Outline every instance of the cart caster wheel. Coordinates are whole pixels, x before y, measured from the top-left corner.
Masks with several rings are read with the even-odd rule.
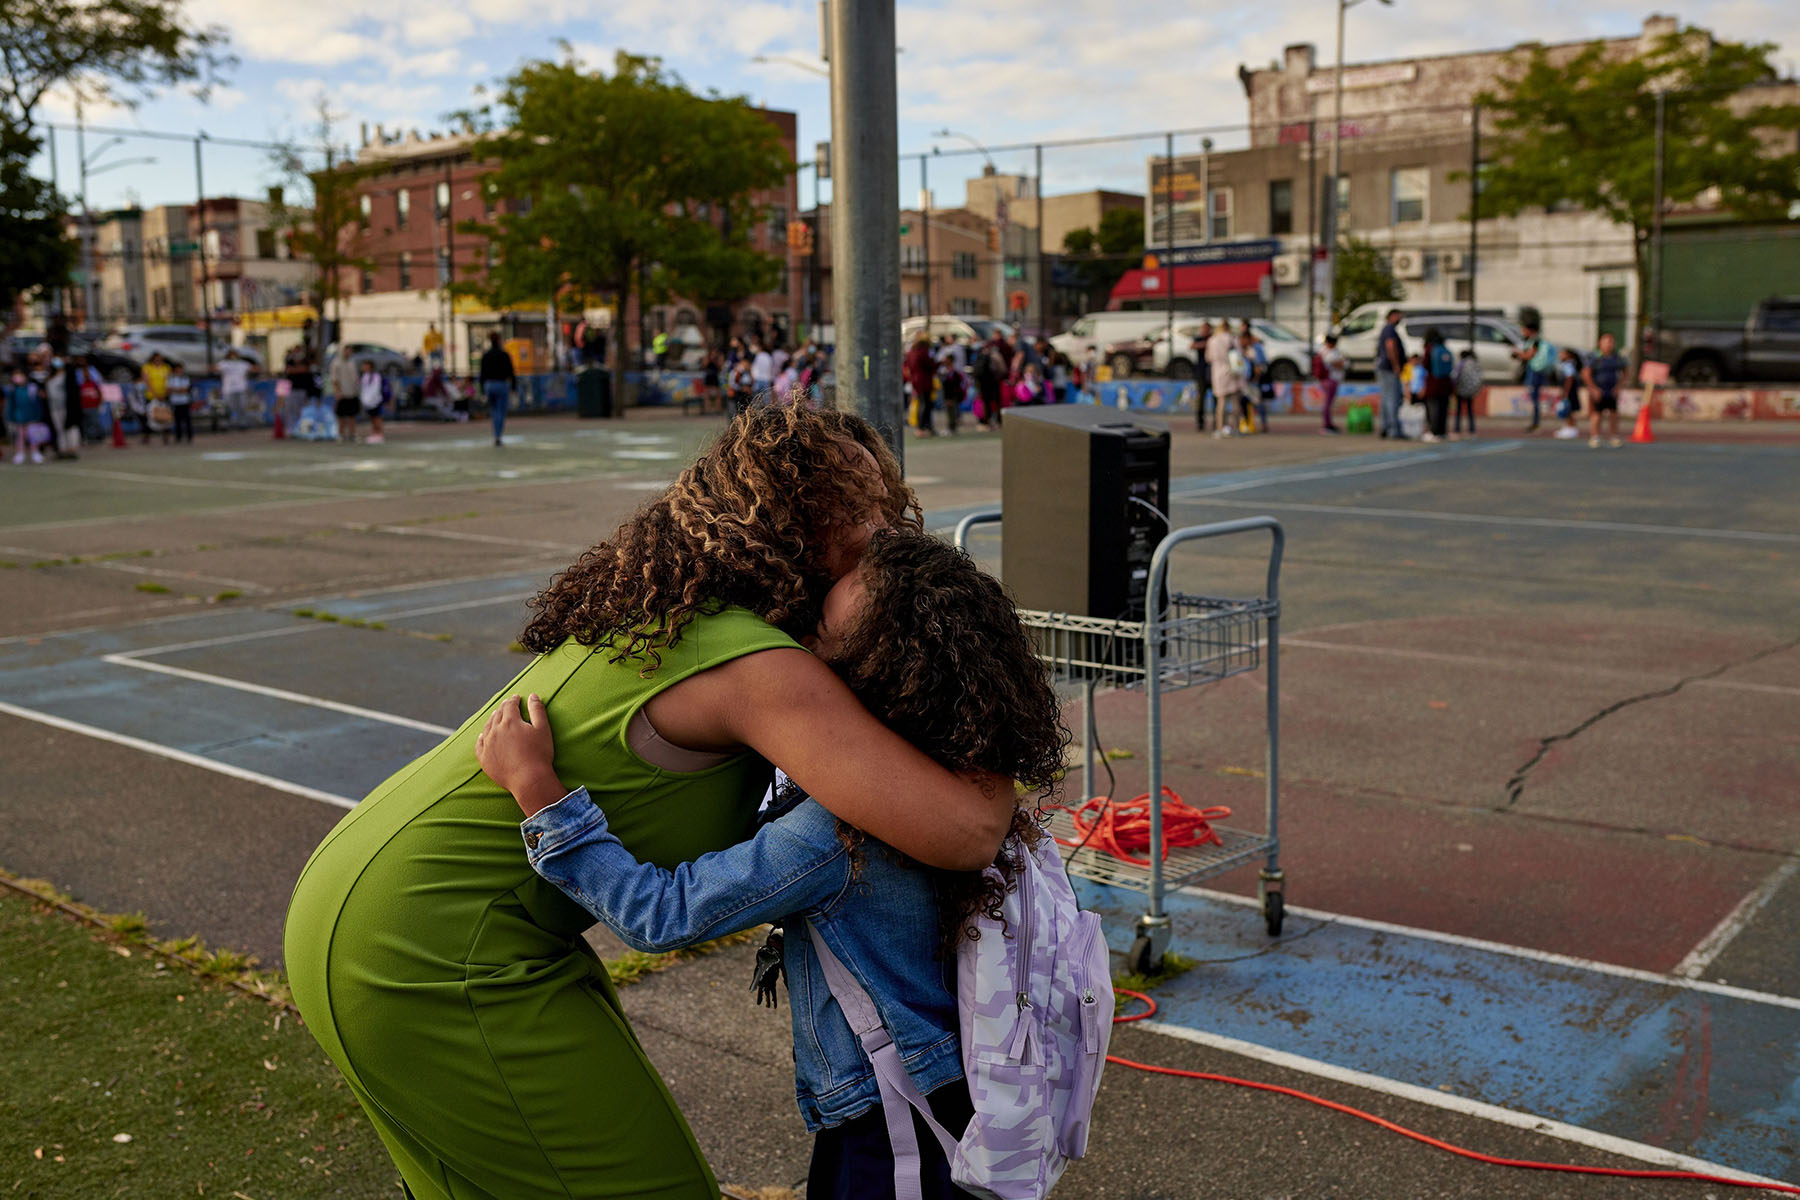
[[[1139,975],[1150,975],[1160,964],[1160,956],[1155,954],[1151,941],[1148,937],[1140,936],[1135,938],[1127,954],[1127,967],[1131,973]]]
[[[1270,892],[1265,895],[1263,905],[1267,934],[1272,937],[1279,936],[1282,930],[1285,912],[1284,899],[1282,892]]]

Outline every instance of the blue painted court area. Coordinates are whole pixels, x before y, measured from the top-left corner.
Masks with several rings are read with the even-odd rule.
[[[1800,1176],[1800,1000],[1527,953],[1290,907],[1285,935],[1269,939],[1256,908],[1221,894],[1189,891],[1169,897],[1175,951],[1201,964],[1156,990],[1158,1025],[1219,1045],[1228,1039],[1399,1082],[1446,1097],[1506,1108],[1773,1179]],[[1114,950],[1126,950],[1145,899],[1138,894],[1078,880],[1081,902],[1104,913]]]

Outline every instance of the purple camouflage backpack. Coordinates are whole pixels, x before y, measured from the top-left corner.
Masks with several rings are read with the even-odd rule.
[[[975,1115],[958,1141],[936,1121],[908,1075],[871,999],[810,926],[808,931],[832,993],[874,1066],[894,1155],[896,1200],[916,1200],[921,1194],[919,1149],[909,1107],[919,1113],[944,1148],[957,1186],[994,1200],[1035,1200],[1046,1195],[1070,1160],[1085,1156],[1091,1117],[1110,1038],[1114,1008],[1109,959],[1098,914],[1080,910],[1053,840],[1047,836],[1023,856],[1023,868],[1003,904],[1001,921],[982,914],[976,924],[979,936],[958,945],[957,982],[962,1059]]]

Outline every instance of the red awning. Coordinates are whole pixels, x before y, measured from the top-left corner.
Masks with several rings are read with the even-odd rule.
[[[1256,293],[1264,276],[1270,273],[1271,265],[1268,260],[1247,261],[1174,267],[1175,299],[1197,298]],[[1125,302],[1166,299],[1168,293],[1164,289],[1169,272],[1162,269],[1150,270],[1130,269],[1111,290],[1111,306],[1117,308]]]

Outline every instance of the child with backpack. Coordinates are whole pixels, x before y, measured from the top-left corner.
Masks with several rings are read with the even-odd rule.
[[[759,988],[771,994],[778,965],[790,986],[798,1105],[815,1142],[807,1196],[870,1200],[908,1193],[933,1199],[967,1195],[960,1183],[1012,1197],[1042,1197],[1070,1158],[1082,1156],[1113,1014],[1108,959],[1097,916],[1078,911],[1055,847],[1022,805],[995,865],[982,873],[948,873],[925,868],[840,822],[790,784],[779,793],[773,815],[752,840],[668,870],[637,862],[608,830],[604,816],[580,787],[524,823],[532,867],[635,948],[665,951],[778,919],[785,928],[759,956]],[[826,599],[819,634],[808,641],[877,717],[946,766],[1002,787],[1047,795],[1061,767],[1064,732],[1048,677],[1001,586],[960,551],[924,534],[883,530]],[[541,772],[554,751],[541,703],[532,696],[531,724],[520,719],[517,704],[501,705],[482,732],[476,756],[486,773],[508,790]],[[919,1139],[907,1105],[924,1117],[931,1135]]]
[[[1558,352],[1556,370],[1561,394],[1556,413],[1563,423],[1553,436],[1560,440],[1578,439],[1580,435],[1577,422],[1581,407],[1580,401],[1581,361],[1579,355],[1571,349],[1565,347]]]
[[[1472,348],[1466,348],[1460,353],[1454,377],[1455,414],[1453,432],[1459,436],[1463,431],[1463,420],[1466,413],[1468,420],[1468,437],[1476,436],[1475,417],[1472,403],[1482,390],[1484,383],[1478,358]]]
[[[952,435],[957,434],[963,405],[966,401],[968,387],[966,377],[953,356],[946,354],[939,359],[936,368],[936,374],[939,391],[944,403],[947,432]]]

